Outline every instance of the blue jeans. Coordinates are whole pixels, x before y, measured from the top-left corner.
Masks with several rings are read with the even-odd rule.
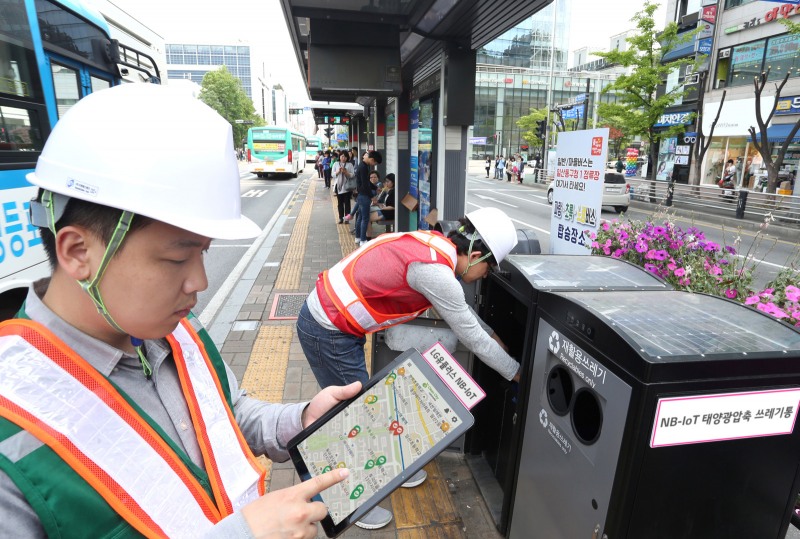
[[[366,368],[364,349],[366,340],[364,336],[358,337],[338,330],[332,331],[325,328],[315,321],[305,302],[299,313],[296,327],[298,336],[301,346],[316,379],[322,389],[332,385],[346,385],[355,381],[366,382],[369,378]]]
[[[366,234],[370,217],[371,198],[365,195],[359,194],[356,200],[356,205],[359,210],[356,221],[356,235],[360,241],[366,241],[367,237]]]

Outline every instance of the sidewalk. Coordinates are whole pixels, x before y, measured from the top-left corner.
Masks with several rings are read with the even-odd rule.
[[[254,397],[274,402],[296,402],[310,400],[319,389],[297,339],[295,321],[304,299],[313,288],[319,273],[332,266],[356,247],[348,226],[337,225],[336,200],[307,167],[296,193],[285,209],[283,225],[241,308],[234,325],[221,347],[222,356],[235,372],[242,386]],[[380,504],[395,514],[390,525],[380,530],[368,531],[353,526],[341,537],[400,538],[434,537],[495,539],[500,537],[462,455],[448,450],[426,466],[428,481],[412,489],[400,488]],[[267,488],[273,490],[296,484],[299,480],[291,463],[266,463],[268,467]],[[247,163],[239,162],[240,173],[247,172]],[[367,340],[367,361],[369,366],[371,341]],[[326,537],[320,527],[318,537]]]

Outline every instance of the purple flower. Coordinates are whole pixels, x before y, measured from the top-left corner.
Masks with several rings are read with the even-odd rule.
[[[646,242],[640,239],[640,240],[636,242],[635,247],[636,251],[640,253],[644,253],[648,250],[648,246]]]
[[[620,257],[624,254],[622,250],[621,249],[617,249],[610,255],[614,258],[622,258]]]
[[[669,256],[668,252],[662,249],[655,252],[655,259],[661,261],[666,260]]]
[[[737,254],[736,253],[736,249],[732,246],[725,246],[725,250],[729,253],[733,255]]]
[[[653,264],[647,263],[643,266],[645,270],[654,274],[659,275],[660,273],[659,268]]]

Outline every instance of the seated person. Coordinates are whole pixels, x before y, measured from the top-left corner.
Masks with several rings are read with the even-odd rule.
[[[388,173],[384,180],[382,189],[375,199],[373,204],[370,208],[370,221],[368,233],[368,237],[375,237],[372,226],[372,223],[379,221],[394,221],[395,181],[395,175],[392,173]]]

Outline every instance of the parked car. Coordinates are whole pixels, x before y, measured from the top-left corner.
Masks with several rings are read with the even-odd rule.
[[[614,208],[614,211],[619,212],[627,211],[630,203],[630,184],[628,184],[624,175],[616,172],[605,172],[602,202],[602,206],[610,206]],[[553,203],[553,185],[552,180],[548,187],[547,196],[548,205]]]

